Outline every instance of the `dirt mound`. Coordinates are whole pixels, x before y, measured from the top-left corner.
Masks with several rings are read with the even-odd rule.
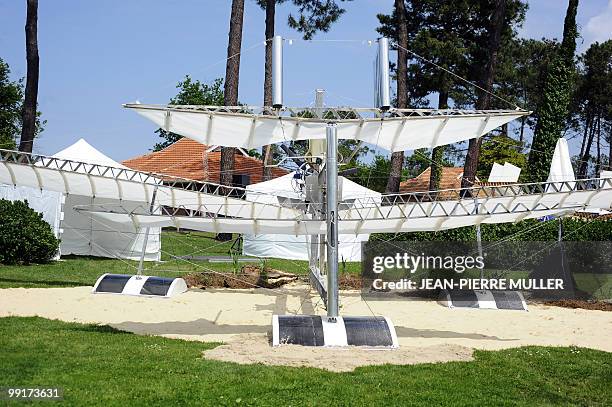
[[[260,267],[252,265],[244,265],[239,273],[223,272],[205,272],[191,273],[187,274],[183,277],[189,288],[221,288],[244,289],[249,289],[257,287],[266,288],[276,288],[298,280],[298,276],[294,274],[272,269],[266,269],[262,273]]]
[[[252,334],[243,336],[231,342],[203,352],[204,358],[243,364],[257,364],[320,368],[335,372],[346,372],[362,366],[390,364],[399,365],[426,363],[436,363],[452,361],[468,361],[473,360],[473,350],[464,346],[448,344],[422,347],[401,347],[397,349],[352,347],[335,348],[313,347],[294,345],[285,345],[278,347],[271,347],[267,335],[256,335]]]
[[[612,311],[612,303],[604,301],[573,300],[558,300],[554,301],[548,301],[543,304],[547,305],[556,306],[568,308],[577,308],[591,310]]]
[[[339,279],[339,288],[342,290],[360,290],[362,287],[362,280],[360,275],[344,273],[345,274],[340,274]]]

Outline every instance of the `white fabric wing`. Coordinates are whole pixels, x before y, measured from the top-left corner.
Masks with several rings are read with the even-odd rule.
[[[222,111],[187,109],[148,105],[130,104],[125,106],[134,110],[165,130],[187,137],[205,144],[247,148],[254,148],[281,142],[325,138],[325,128],[330,120],[306,118],[295,116],[282,116],[236,113]],[[391,151],[400,151],[439,146],[480,137],[496,128],[529,113],[524,111],[498,111],[457,114],[450,111],[442,111],[435,115],[414,115],[398,117],[371,118],[336,120],[338,139],[355,140],[373,144]]]

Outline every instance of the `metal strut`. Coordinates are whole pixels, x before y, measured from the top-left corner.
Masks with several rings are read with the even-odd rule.
[[[144,260],[146,253],[146,249],[150,232],[150,227],[147,226],[145,230],[145,234],[144,236],[142,249],[137,271],[137,275],[141,277],[143,270],[143,266]],[[156,185],[153,190],[152,197],[149,209],[149,214],[153,214],[155,202],[158,186]]]

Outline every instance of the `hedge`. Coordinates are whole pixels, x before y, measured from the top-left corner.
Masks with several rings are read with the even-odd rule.
[[[520,241],[556,241],[558,237],[558,220],[541,221],[536,219],[529,219],[518,223],[486,224],[481,224],[481,235],[484,242],[498,241],[507,238]],[[563,230],[563,241],[605,241],[612,240],[612,220],[590,220],[578,218],[564,218],[562,222]],[[394,234],[372,234],[370,241],[451,241],[468,242],[476,240],[476,228],[472,226],[433,232],[414,232]]]

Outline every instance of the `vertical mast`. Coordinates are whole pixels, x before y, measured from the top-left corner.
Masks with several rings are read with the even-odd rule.
[[[272,106],[275,108],[282,108],[283,104],[283,41],[282,37],[277,35],[273,37],[272,42]]]
[[[327,232],[327,318],[336,318],[339,312],[338,297],[338,217],[337,208],[338,210],[337,184],[338,179],[337,158],[337,129],[335,124],[329,123],[326,129],[326,139],[327,145],[326,164],[325,168],[326,174],[326,210]]]

